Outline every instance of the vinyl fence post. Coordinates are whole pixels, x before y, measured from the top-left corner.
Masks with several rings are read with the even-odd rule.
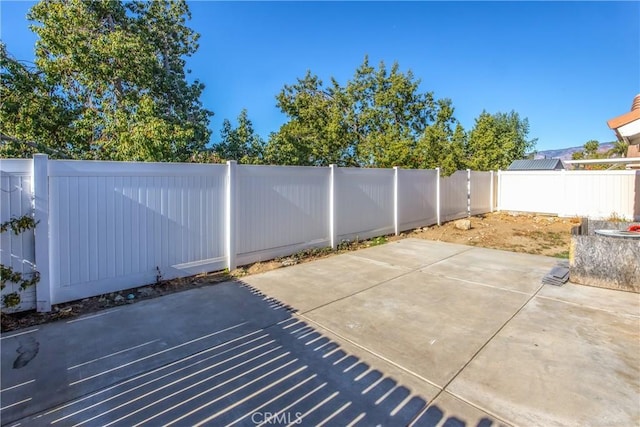
[[[329,189],[329,196],[330,200],[329,207],[329,224],[330,242],[332,250],[336,250],[338,242],[337,243],[336,204],[336,179],[337,167],[334,163],[329,166],[330,170]]]
[[[467,168],[467,212],[469,218],[471,215],[471,170]]]
[[[441,192],[441,185],[440,168],[436,168],[436,201],[437,221],[437,225],[440,226],[441,224],[441,196],[440,198]]]
[[[490,171],[490,212],[494,211],[494,170]]]
[[[399,234],[399,209],[398,202],[399,196],[398,198],[399,192],[398,194],[399,188],[398,189],[399,179],[399,167],[395,166],[394,168],[394,202],[393,200],[394,206],[394,231],[396,236],[400,235]]]
[[[36,154],[33,158],[32,187],[32,192],[34,200],[34,218],[37,224],[34,231],[35,241],[35,265],[40,277],[39,281],[36,285],[36,308],[38,312],[50,312],[52,304],[52,293],[50,276],[49,272],[51,260],[49,247],[50,243],[49,234],[49,202],[48,179],[48,156],[45,154]]]
[[[501,205],[502,207],[501,197],[502,199],[501,191],[502,193],[502,181],[501,183],[502,177],[502,171],[499,169],[497,172],[497,190],[496,188],[497,196],[497,204],[496,208],[497,212],[502,210]]]
[[[236,202],[237,184],[236,180],[237,168],[237,162],[232,160],[233,161],[227,161],[227,177],[226,200],[226,239],[227,267],[230,272],[236,268],[236,234],[237,230],[236,225]]]
[[[568,197],[569,195],[567,177],[566,173],[567,173],[566,169],[560,169],[561,187],[561,199],[557,209],[556,213],[558,217],[569,216],[572,214],[575,214],[575,212],[571,212],[567,204]]]

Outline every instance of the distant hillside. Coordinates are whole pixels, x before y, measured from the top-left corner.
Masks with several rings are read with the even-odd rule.
[[[582,145],[577,147],[573,147],[557,149],[545,150],[537,152],[534,157],[535,159],[550,158],[558,158],[564,160],[571,160],[573,152],[582,151],[584,147]],[[613,148],[614,142],[608,142],[606,143],[601,143],[599,147],[599,152],[605,152]]]

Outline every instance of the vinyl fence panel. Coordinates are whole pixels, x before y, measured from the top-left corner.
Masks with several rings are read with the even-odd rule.
[[[492,194],[493,188],[492,180],[493,176],[492,172],[469,171],[469,191],[470,213],[472,215],[478,215],[492,211],[493,207],[491,206],[493,198]]]
[[[77,299],[170,278],[223,268],[225,260],[224,245],[224,207],[226,167],[221,165],[169,164],[146,163],[56,161],[50,162],[49,171],[51,256],[57,259],[50,269],[53,303]]]
[[[394,232],[394,169],[375,169],[337,168],[335,185],[336,199],[335,213],[338,241],[345,239],[365,239]]]
[[[329,168],[304,167],[258,166],[242,165],[237,167],[236,207],[237,211],[236,241],[239,265],[291,254],[306,248],[317,246],[329,246],[330,232],[329,228],[330,182],[330,172]]]
[[[468,171],[457,171],[448,177],[442,177],[440,180],[440,214],[441,222],[444,222],[466,217],[468,216],[468,201],[469,197],[468,190]]]
[[[399,231],[407,230],[423,226],[431,225],[437,223],[437,186],[438,182],[436,170],[416,170],[398,169],[398,180],[397,187],[398,191],[397,200],[398,224]]]
[[[32,215],[32,160],[12,159],[0,159],[0,222],[4,223],[12,218],[17,218],[27,215]],[[28,230],[17,235],[9,230],[0,234],[0,263],[11,268],[16,272],[23,274],[28,280],[34,272],[35,256],[34,230]],[[7,282],[5,289],[1,291],[1,296],[18,291],[22,302],[17,306],[6,311],[22,311],[36,308],[36,290],[34,285],[22,292],[16,283]]]
[[[593,218],[605,219],[611,217],[622,217],[628,219],[639,219],[640,211],[640,172],[634,171],[567,171],[564,176],[564,184],[565,192],[563,198],[564,203],[558,213],[563,216],[587,216]]]
[[[622,171],[511,171],[499,173],[498,210],[552,214],[567,217],[574,216],[583,216],[598,219],[605,219],[612,216],[616,216],[634,220],[640,220],[640,171],[626,170]]]
[[[498,210],[507,211],[529,212],[551,214],[557,214],[562,210],[563,200],[565,192],[562,175],[567,172],[555,171],[514,171],[504,172],[500,171],[499,180]]]

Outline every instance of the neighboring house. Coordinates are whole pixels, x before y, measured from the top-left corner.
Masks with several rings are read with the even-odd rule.
[[[560,159],[536,159],[532,160],[517,160],[513,161],[511,165],[506,169],[509,171],[523,171],[546,170],[560,170],[565,169],[564,165]]]
[[[608,126],[614,131],[619,140],[623,140],[629,144],[627,152],[627,158],[640,158],[640,93],[634,97],[630,111],[612,119],[607,122]],[[640,169],[640,163],[627,165],[627,168]]]

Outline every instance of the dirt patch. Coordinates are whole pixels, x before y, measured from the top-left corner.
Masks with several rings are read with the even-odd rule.
[[[66,320],[105,309],[136,302],[198,287],[208,286],[246,276],[311,261],[341,253],[379,245],[409,237],[506,250],[566,258],[568,257],[571,227],[579,223],[579,219],[566,219],[554,217],[527,215],[513,215],[502,213],[494,213],[469,218],[471,229],[461,230],[455,227],[455,221],[446,223],[441,226],[426,227],[403,233],[399,236],[384,236],[364,241],[340,242],[337,252],[327,248],[309,249],[294,255],[240,267],[230,273],[218,272],[160,282],[153,284],[57,305],[53,307],[51,313],[39,313],[32,311],[1,315],[1,330],[4,332],[59,320]]]
[[[505,250],[563,258],[569,258],[570,229],[581,222],[579,218],[560,218],[551,216],[515,215],[504,213],[492,213],[469,218],[472,227],[467,230],[462,230],[455,227],[456,221],[452,221],[439,226],[425,227],[406,234],[410,237]]]

